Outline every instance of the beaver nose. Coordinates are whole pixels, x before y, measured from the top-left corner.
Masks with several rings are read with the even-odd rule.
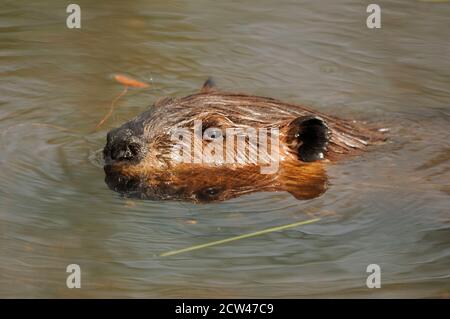
[[[138,138],[134,136],[127,129],[126,131],[110,132],[107,137],[107,144],[104,150],[104,154],[105,160],[122,161],[136,161],[141,159],[143,154],[143,145],[142,141]]]
[[[120,142],[112,147],[111,152],[111,158],[112,160],[121,161],[127,160],[128,161],[134,160],[138,158],[140,153],[141,147],[141,145],[137,143],[133,142]]]

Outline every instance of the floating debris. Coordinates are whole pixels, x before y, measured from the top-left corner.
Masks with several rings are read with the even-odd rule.
[[[318,221],[322,218],[316,218],[308,220],[294,223],[286,225],[278,226],[259,231],[229,238],[198,245],[193,246],[186,248],[178,250],[171,251],[164,253],[160,254],[161,257],[165,257],[187,252],[226,243],[247,238],[261,235],[269,233],[283,230],[300,226],[313,223]]]

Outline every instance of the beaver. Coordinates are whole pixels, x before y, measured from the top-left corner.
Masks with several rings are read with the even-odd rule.
[[[323,194],[328,186],[324,165],[365,151],[369,146],[386,140],[384,135],[362,123],[343,119],[321,113],[301,105],[287,103],[267,97],[225,92],[218,89],[212,80],[208,79],[200,90],[194,94],[180,98],[165,97],[158,100],[145,112],[108,133],[103,153],[104,159],[105,181],[109,188],[127,197],[155,200],[181,200],[199,203],[225,200],[258,191],[287,191],[298,199],[311,199]]]

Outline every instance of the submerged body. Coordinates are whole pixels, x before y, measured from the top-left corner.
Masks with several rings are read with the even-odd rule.
[[[208,80],[199,93],[177,99],[167,98],[160,99],[151,108],[134,119],[109,132],[104,150],[106,182],[110,188],[127,196],[149,199],[174,199],[198,202],[207,202],[227,199],[257,191],[287,191],[300,200],[317,197],[327,189],[327,180],[324,167],[325,162],[334,161],[362,152],[370,145],[385,140],[381,134],[358,123],[341,119],[320,113],[303,106],[282,102],[271,98],[221,92],[213,87],[212,82]],[[263,170],[269,166],[276,169]],[[182,137],[179,132],[188,133]],[[198,150],[202,151],[198,157]]]

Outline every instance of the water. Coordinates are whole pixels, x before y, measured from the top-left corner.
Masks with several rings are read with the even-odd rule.
[[[450,116],[450,6],[449,2],[382,1],[382,29],[369,31],[365,25],[367,2],[351,1],[302,2],[298,1],[203,1],[76,1],[82,8],[82,30],[70,30],[65,27],[65,3],[58,1],[3,1],[0,12],[0,297],[422,297],[448,297],[450,286],[450,147],[449,138]],[[257,193],[218,204],[198,205],[176,202],[129,201],[107,189],[97,154],[105,142],[106,132],[146,109],[158,96],[191,94],[211,75],[223,89],[269,96],[310,105],[321,111],[345,117],[365,120],[390,128],[389,142],[360,157],[327,167],[331,188],[320,198],[299,202],[286,193]],[[321,222],[170,257],[158,257],[161,253],[306,219],[321,215]],[[111,78],[117,72],[154,83],[151,90],[133,90],[120,103],[112,118],[96,131],[95,126],[106,113],[112,100],[123,88]],[[382,289],[366,288],[366,266],[373,263],[381,265]],[[79,264],[82,271],[82,289],[66,288],[67,264]]]

